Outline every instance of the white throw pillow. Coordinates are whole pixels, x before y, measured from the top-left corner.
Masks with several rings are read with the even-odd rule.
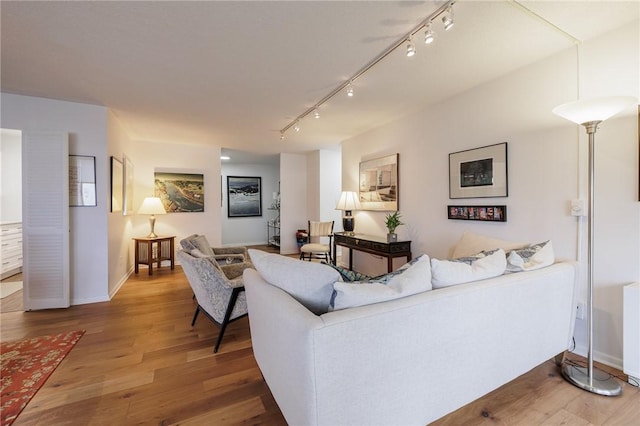
[[[537,244],[524,248],[511,251],[508,255],[507,260],[507,270],[513,272],[528,271],[542,268],[553,264],[555,260],[554,250],[553,249],[551,240]]]
[[[455,259],[450,261],[446,260],[431,259],[432,284],[434,289],[485,279],[501,275],[505,272],[507,264],[504,250],[499,249],[495,251],[487,253],[479,253],[470,257]]]
[[[284,290],[315,314],[321,314],[327,312],[333,289],[333,283],[340,279],[340,274],[329,266],[313,262],[299,260],[254,249],[248,249],[249,255],[256,269],[264,279],[271,284]]]
[[[472,256],[477,253],[489,251],[501,248],[506,252],[516,249],[526,247],[527,243],[502,240],[489,237],[467,231],[466,230],[454,250],[452,257],[454,259],[470,256]]]
[[[385,275],[361,282],[334,282],[334,293],[329,310],[338,310],[392,300],[431,290],[431,268],[428,255],[424,254],[415,259],[407,266]]]

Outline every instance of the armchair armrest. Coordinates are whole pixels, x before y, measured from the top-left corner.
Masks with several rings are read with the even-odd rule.
[[[240,263],[234,263],[226,265],[224,264],[219,264],[222,271],[229,280],[233,280],[234,279],[242,276],[244,270],[253,267],[252,263],[245,262]]]

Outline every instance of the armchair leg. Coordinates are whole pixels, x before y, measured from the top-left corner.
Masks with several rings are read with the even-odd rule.
[[[223,337],[225,331],[230,319],[232,313],[235,306],[236,301],[240,292],[244,291],[244,287],[236,287],[238,288],[233,288],[232,292],[225,315],[225,316],[221,325],[219,335],[213,352],[217,353]]]
[[[197,318],[200,311],[200,306],[198,305],[195,310],[195,312],[192,321],[191,326],[193,327],[195,323]]]

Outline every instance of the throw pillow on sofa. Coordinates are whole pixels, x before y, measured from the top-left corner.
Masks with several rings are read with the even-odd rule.
[[[477,253],[476,255],[450,260],[445,260],[431,259],[431,264],[432,284],[434,289],[446,287],[469,282],[485,279],[501,275],[505,272],[507,265],[505,252],[502,248],[494,251]]]
[[[254,249],[248,249],[249,255],[256,269],[264,279],[272,285],[280,288],[289,294],[313,313],[320,314],[327,312],[333,289],[333,283],[340,279],[339,273],[326,265],[291,258]]]
[[[411,261],[408,265],[393,272],[361,281],[347,282],[337,281],[334,285],[334,290],[329,310],[338,310],[392,300],[431,290],[431,268],[428,255],[424,254]]]
[[[507,257],[507,270],[513,272],[528,271],[542,268],[553,264],[555,260],[554,250],[553,249],[551,240],[545,242],[533,245],[523,248],[511,251]]]
[[[528,246],[527,243],[502,240],[474,233],[466,230],[453,251],[452,258],[455,259],[471,256],[484,251],[485,252],[502,248],[506,253],[512,250],[522,248]]]

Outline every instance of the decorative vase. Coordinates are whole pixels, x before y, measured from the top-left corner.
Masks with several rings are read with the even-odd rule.
[[[395,233],[388,233],[387,236],[387,242],[391,243],[392,242],[397,242],[397,234]]]

